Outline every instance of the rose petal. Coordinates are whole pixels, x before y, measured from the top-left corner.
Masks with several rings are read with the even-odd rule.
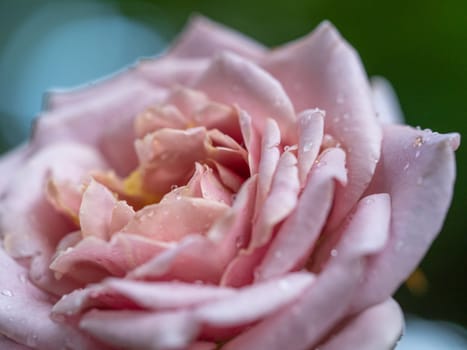
[[[39,253],[45,253],[50,247],[54,247],[64,234],[72,230],[71,223],[54,210],[46,199],[44,188],[48,177],[52,177],[58,181],[68,181],[78,184],[82,176],[92,169],[98,169],[104,167],[105,163],[96,151],[83,145],[67,143],[59,143],[38,152],[32,157],[15,173],[15,177],[9,185],[8,191],[1,200],[0,211],[1,219],[1,230],[6,250],[15,257],[27,257]]]
[[[253,126],[251,116],[244,110],[237,108],[237,112],[239,116],[239,120],[243,141],[248,152],[248,162],[250,170],[250,174],[257,174],[260,160],[260,152],[261,146],[260,137],[257,130]]]
[[[33,148],[40,148],[53,143],[68,141],[76,141],[98,147],[115,170],[120,173],[125,173],[136,166],[136,156],[132,146],[135,134],[131,133],[134,116],[138,113],[160,100],[160,95],[151,85],[142,81],[137,81],[113,93],[91,98],[48,112],[44,112],[37,120],[31,142]],[[113,142],[117,137],[120,142]],[[89,125],[94,125],[90,129]]]
[[[31,350],[32,348],[22,345],[11,340],[7,338],[2,335],[0,335],[0,347],[1,349],[12,350]]]
[[[202,198],[182,197],[176,198],[166,199],[157,204],[147,206],[140,210],[122,231],[149,237],[157,241],[176,242],[188,234],[207,232],[214,222],[225,213],[228,208],[226,204],[216,201]]]
[[[294,109],[288,97],[279,82],[266,72],[251,62],[234,54],[224,53],[213,60],[210,66],[199,78],[193,86],[207,93],[209,97],[216,101],[230,105],[236,105],[245,110],[251,115],[254,126],[259,130],[263,130],[267,118],[273,118],[278,124],[285,143],[292,143],[296,138],[294,127],[296,119]]]
[[[301,113],[298,117],[298,124],[297,122],[298,130],[298,165],[299,177],[302,188],[303,187],[307,179],[310,170],[319,152],[323,137],[324,120],[325,112],[318,109],[313,110],[307,110]]]
[[[13,341],[36,348],[44,349],[59,350],[66,346],[72,346],[77,349],[102,349],[102,347],[96,344],[71,326],[63,325],[52,322],[49,316],[51,305],[48,300],[48,295],[31,284],[27,277],[27,271],[10,258],[0,246],[0,269],[9,272],[0,274],[0,314],[0,334],[4,335]],[[0,345],[3,345],[1,339]]]
[[[50,265],[50,269],[61,275],[69,276],[82,283],[87,283],[99,281],[103,278],[111,275],[118,276],[123,276],[129,271],[146,262],[154,256],[171,247],[171,244],[153,241],[140,236],[121,233],[114,234],[109,242],[100,239],[93,236],[89,236],[80,241],[77,245],[59,252]]]
[[[345,185],[346,178],[345,161],[345,154],[341,149],[332,148],[325,151],[320,157],[317,164],[313,167],[304,190],[299,199],[296,207],[292,213],[285,221],[279,230],[260,265],[256,270],[256,278],[262,280],[281,275],[287,272],[300,267],[310,254],[321,231],[331,208],[336,180]]]
[[[81,328],[98,339],[106,343],[120,348],[156,350],[165,349],[183,349],[188,347],[191,342],[195,339],[198,329],[196,324],[186,311],[177,312],[157,313],[117,310],[119,311],[107,311],[93,310],[85,315],[80,323]]]
[[[84,192],[79,213],[79,220],[83,237],[94,236],[105,240],[109,238],[110,234],[110,223],[111,223],[114,206],[116,205],[117,201],[113,194],[106,187],[95,181],[92,179]]]
[[[363,276],[365,262],[368,256],[373,254],[382,249],[385,243],[388,232],[387,224],[390,214],[389,199],[388,195],[376,195],[361,200],[349,224],[343,228],[342,239],[336,248],[337,255],[332,258],[314,282],[295,303],[241,334],[225,346],[226,350],[234,349],[281,350],[309,349],[325,336],[328,331],[345,315],[359,283],[359,279]],[[367,199],[373,200],[368,203]]]
[[[373,77],[371,80],[371,85],[374,105],[379,121],[384,124],[404,124],[404,119],[403,114],[400,106],[398,100],[397,96],[391,85],[387,80],[382,77]]]
[[[270,240],[274,227],[289,215],[296,206],[299,189],[299,184],[297,164],[297,160],[291,152],[284,152],[281,156],[276,171],[272,180],[271,189],[253,225],[252,237],[248,248],[250,251],[264,245]]]
[[[319,346],[319,350],[351,350],[355,349],[364,350],[385,349],[389,350],[394,348],[402,333],[404,325],[404,320],[402,312],[398,304],[392,298],[367,309],[353,317],[336,330],[336,333],[331,335],[331,338]]]
[[[136,117],[134,124],[136,137],[140,138],[159,129],[166,128],[184,129],[189,125],[189,121],[179,110],[176,106],[170,104],[150,107]]]
[[[380,154],[381,132],[374,112],[369,85],[358,55],[341,37],[335,28],[329,22],[324,22],[310,35],[303,39],[284,46],[273,51],[263,60],[263,66],[281,82],[297,110],[317,107],[326,111],[325,130],[339,141],[347,154],[347,163],[349,182],[346,187],[337,187],[334,207],[328,222],[329,229],[335,229],[362,195],[371,179]]]
[[[458,134],[441,135],[408,127],[395,125],[384,127],[383,152],[374,179],[367,192],[371,193],[386,192],[390,194],[392,203],[391,230],[390,239],[383,251],[371,259],[366,279],[353,306],[356,311],[363,307],[381,302],[388,298],[410,274],[425,254],[433,240],[440,231],[451,200],[455,176],[455,165],[454,150],[458,147],[460,138]]]
[[[265,53],[266,49],[260,44],[245,36],[240,33],[221,25],[201,16],[193,16],[184,31],[179,37],[175,45],[169,52],[169,57],[184,57],[191,58],[204,57],[209,58],[218,53],[225,51],[233,51],[244,57],[252,59],[258,59]]]
[[[52,311],[55,316],[60,315],[64,315],[69,316],[81,313],[92,308],[121,309],[122,305],[129,304],[149,310],[166,310],[191,307],[235,294],[233,289],[222,287],[197,284],[192,284],[177,282],[145,282],[111,278],[105,280],[99,284],[90,286],[85,289],[77,290],[70,294],[63,296],[54,306]]]

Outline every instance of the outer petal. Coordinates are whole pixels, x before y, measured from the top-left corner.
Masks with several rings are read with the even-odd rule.
[[[396,95],[390,83],[385,79],[381,77],[373,77],[371,80],[371,86],[372,90],[373,100],[378,118],[382,124],[404,124],[404,119],[403,114]]]
[[[246,331],[225,346],[226,350],[239,349],[272,350],[295,349],[305,350],[317,344],[346,313],[359,283],[359,279],[363,276],[365,262],[368,256],[382,249],[387,237],[387,222],[390,214],[389,199],[387,195],[376,195],[369,198],[370,202],[364,199],[359,204],[349,224],[342,227],[342,239],[337,246],[334,254],[311,287],[307,289],[299,300],[285,309]]]
[[[243,35],[229,28],[227,28],[204,17],[200,16],[194,16],[190,21],[187,27],[181,35],[173,48],[169,50],[169,57],[202,58],[209,58],[218,53],[225,51],[231,51],[248,58],[253,59],[257,59],[263,56],[266,50],[262,45]]]
[[[5,239],[5,247],[13,256],[20,257],[30,256],[56,244],[63,234],[70,231],[70,224],[55,211],[45,198],[45,186],[48,175],[59,181],[68,181],[77,183],[86,172],[94,169],[103,168],[105,164],[100,156],[94,150],[82,145],[67,143],[61,143],[38,152],[24,164],[16,173],[14,180],[10,183],[8,191],[1,201],[0,212],[2,218],[0,227]]]
[[[275,50],[263,60],[263,66],[281,82],[297,110],[317,107],[326,111],[325,132],[337,138],[347,154],[347,163],[349,182],[347,186],[337,188],[335,205],[328,224],[331,229],[335,228],[360,198],[370,181],[380,154],[381,132],[374,111],[369,87],[365,73],[357,54],[340,36],[330,23],[324,22],[308,37]]]
[[[451,200],[455,176],[455,160],[453,151],[459,146],[459,134],[441,135],[404,126],[388,126],[384,128],[383,153],[373,181],[367,193],[385,192],[390,194],[392,203],[391,230],[390,239],[383,251],[371,259],[366,279],[354,304],[354,309],[359,310],[368,305],[381,302],[388,298],[410,274],[424,255],[441,228]]]
[[[279,82],[269,74],[251,62],[233,54],[225,53],[216,57],[206,71],[202,74],[193,86],[205,92],[214,100],[225,104],[236,105],[245,110],[251,115],[253,123],[258,130],[263,130],[267,118],[272,118],[279,124],[285,143],[293,144],[296,139],[296,133],[294,129],[296,116],[292,104]]]
[[[404,324],[403,314],[398,304],[394,300],[390,299],[382,303],[364,310],[359,314],[353,317],[335,330],[328,341],[318,346],[320,350],[352,350],[356,349],[363,350],[393,350],[402,333]]]
[[[87,98],[79,103],[48,112],[44,112],[37,120],[31,142],[34,148],[40,148],[51,143],[67,141],[76,141],[98,147],[104,154],[112,166],[121,174],[128,172],[136,166],[136,157],[133,146],[134,135],[133,128],[133,120],[136,115],[151,105],[157,103],[161,98],[160,94],[149,84],[142,81],[130,84],[126,88],[113,93],[106,94],[97,98]],[[114,142],[117,137],[120,142]]]
[[[59,350],[65,347],[76,350],[81,349],[103,349],[93,342],[71,326],[55,324],[49,317],[51,306],[48,300],[48,295],[31,284],[28,279],[26,270],[18,265],[0,248],[0,270],[9,272],[0,274],[0,319],[0,333],[19,343],[41,349]],[[1,338],[0,345],[3,345]]]

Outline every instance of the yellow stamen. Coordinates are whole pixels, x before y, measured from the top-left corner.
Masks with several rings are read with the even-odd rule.
[[[129,176],[123,180],[123,189],[125,194],[129,196],[141,198],[145,205],[156,203],[161,199],[159,195],[151,194],[144,190],[143,183],[142,175],[140,170],[136,168]]]
[[[426,293],[428,289],[428,281],[425,274],[424,273],[420,268],[417,268],[408,278],[405,283],[410,292],[415,295],[420,296]]]

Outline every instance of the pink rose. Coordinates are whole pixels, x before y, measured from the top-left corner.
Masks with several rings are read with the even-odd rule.
[[[440,229],[450,202],[455,175],[454,151],[461,140],[457,134],[445,135],[395,124],[398,117],[397,105],[386,82],[377,80],[370,86],[357,54],[329,23],[323,23],[309,36],[271,51],[243,36],[201,18],[195,18],[165,56],[143,61],[126,71],[84,88],[48,94],[47,108],[38,119],[30,142],[1,158],[0,339],[1,349],[217,349],[220,343],[223,349],[391,349],[401,334],[403,322],[401,311],[391,296],[419,262]]]

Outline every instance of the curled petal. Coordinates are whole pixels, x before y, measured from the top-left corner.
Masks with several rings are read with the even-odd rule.
[[[369,270],[353,308],[358,311],[368,305],[381,302],[388,298],[410,274],[424,255],[441,228],[452,197],[455,175],[455,164],[454,151],[459,146],[460,138],[458,134],[441,135],[404,126],[391,125],[384,128],[383,153],[374,178],[367,193],[387,192],[391,197],[392,204],[391,229],[390,238],[384,250],[370,259]]]
[[[320,156],[317,164],[313,167],[304,190],[299,199],[296,207],[280,228],[278,232],[261,263],[256,270],[256,279],[267,279],[301,267],[313,249],[331,208],[335,185],[335,180],[345,184],[346,179],[345,164],[345,153],[339,149],[329,149]]]
[[[379,119],[381,123],[386,124],[404,124],[404,117],[396,95],[390,83],[385,79],[381,77],[373,77],[371,80],[371,84],[372,94],[376,112]]]
[[[381,132],[373,106],[371,93],[365,72],[357,54],[330,23],[324,22],[309,36],[275,50],[263,60],[263,66],[281,82],[297,110],[316,107],[326,111],[325,132],[336,138],[347,153],[348,186],[336,188],[335,203],[330,220],[330,229],[336,228],[362,195],[371,180],[380,154]]]
[[[397,342],[401,337],[404,325],[404,320],[402,312],[398,304],[392,298],[388,300],[364,310],[360,313],[354,316],[336,329],[336,334],[332,333],[329,339],[319,346],[319,350],[348,350],[355,349],[368,350],[381,349],[387,350],[394,349]]]
[[[387,223],[390,215],[389,199],[387,195],[375,195],[368,198],[373,201],[361,200],[349,224],[343,228],[343,238],[335,248],[337,253],[330,259],[313,284],[305,290],[302,296],[294,303],[244,332],[226,345],[226,349],[244,349],[273,350],[277,349],[304,350],[316,345],[346,313],[359,283],[359,279],[363,276],[365,263],[368,256],[373,254],[382,249],[386,241],[388,233]]]
[[[207,70],[203,73],[195,84],[195,87],[205,92],[214,100],[231,105],[237,105],[248,112],[252,117],[252,122],[258,130],[263,130],[267,118],[272,118],[278,123],[285,143],[292,143],[296,138],[294,127],[296,118],[293,106],[281,85],[276,79],[254,64],[234,54],[224,53],[215,59]]]
[[[181,57],[192,58],[203,57],[208,58],[223,51],[230,51],[235,52],[242,56],[252,59],[256,59],[264,55],[266,49],[260,44],[245,36],[240,33],[221,25],[201,16],[194,16],[178,39],[175,45],[169,52],[169,57]]]

